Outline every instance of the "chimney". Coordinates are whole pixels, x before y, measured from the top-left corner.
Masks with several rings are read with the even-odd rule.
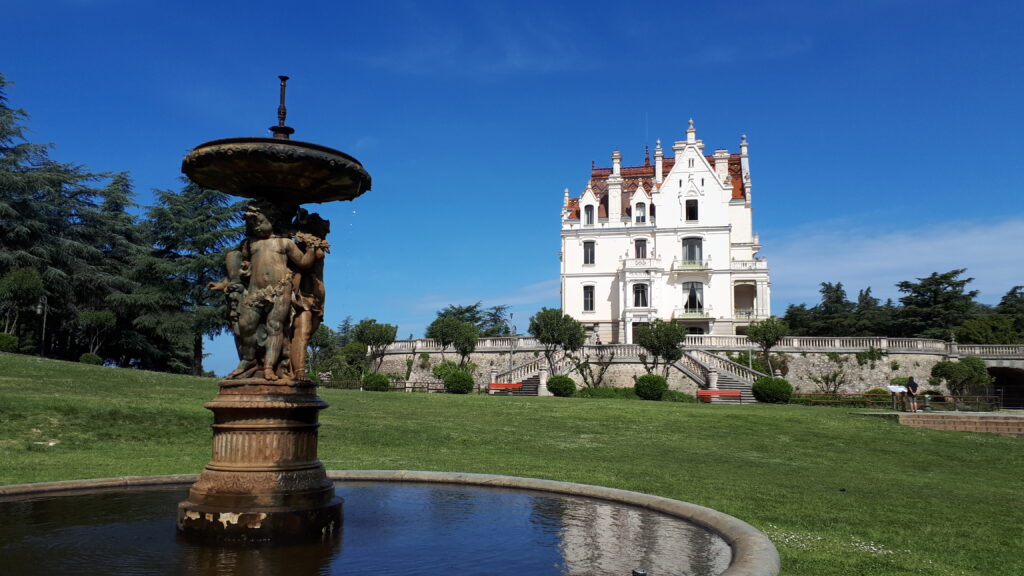
[[[729,173],[728,170],[729,154],[728,150],[722,149],[717,149],[714,153],[714,166],[716,175],[720,183],[724,184]]]
[[[656,141],[655,155],[655,183],[659,187],[663,180],[663,151],[660,139]]]
[[[612,155],[612,162],[613,164],[612,173],[607,180],[608,209],[608,221],[613,225],[617,225],[622,218],[621,209],[622,186],[623,180],[621,176],[621,153],[615,150]]]

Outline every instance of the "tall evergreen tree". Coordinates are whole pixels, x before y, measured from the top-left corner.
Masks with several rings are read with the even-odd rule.
[[[244,208],[244,202],[233,202],[229,196],[220,192],[203,188],[187,181],[182,191],[156,190],[157,204],[149,210],[148,216],[155,256],[160,262],[154,264],[155,271],[166,279],[163,295],[165,305],[168,299],[177,302],[172,308],[160,307],[153,311],[166,321],[185,325],[192,344],[190,373],[197,375],[203,374],[203,338],[223,333],[227,323],[223,294],[211,290],[207,285],[224,277],[224,251],[240,242],[242,232],[239,215]],[[179,313],[184,313],[187,318],[174,317]],[[146,318],[151,323],[160,319]]]
[[[978,291],[965,289],[974,278],[960,278],[967,269],[957,269],[944,273],[934,273],[924,278],[917,278],[918,282],[902,281],[895,285],[904,295],[899,299],[903,305],[899,315],[900,330],[904,336],[930,338],[949,339],[955,329],[966,321],[978,315],[979,310],[975,301]]]

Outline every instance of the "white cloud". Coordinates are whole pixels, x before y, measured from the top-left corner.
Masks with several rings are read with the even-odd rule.
[[[774,238],[763,237],[764,255],[768,258],[772,277],[773,313],[781,315],[789,304],[807,303],[810,307],[820,301],[819,289],[822,282],[842,282],[850,298],[855,298],[858,290],[871,286],[873,295],[882,299],[900,297],[895,283],[961,268],[968,269],[964,276],[976,278],[968,287],[980,291],[978,301],[995,304],[1014,285],[1024,284],[1024,255],[1021,250],[1024,238],[1024,217],[1013,217],[994,221],[954,221],[918,226],[911,224],[897,230],[886,231],[834,222],[817,223]]]

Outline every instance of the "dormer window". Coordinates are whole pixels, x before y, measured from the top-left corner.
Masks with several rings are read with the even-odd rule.
[[[594,205],[586,205],[584,208],[584,225],[594,225]]]
[[[646,223],[647,215],[646,205],[642,202],[636,204],[635,217],[635,222],[639,224],[642,223]]]
[[[687,221],[698,221],[698,201],[694,199],[687,199],[685,205],[685,216]]]

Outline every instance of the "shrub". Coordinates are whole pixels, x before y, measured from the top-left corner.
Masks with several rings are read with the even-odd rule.
[[[678,391],[672,390],[666,390],[662,395],[661,400],[670,402],[697,403],[696,397],[692,395]]]
[[[754,398],[761,402],[772,403],[787,403],[790,399],[793,393],[792,387],[787,380],[781,378],[765,377],[755,381],[752,387]]]
[[[6,333],[0,333],[0,352],[14,353],[18,352],[18,340],[16,336]]]
[[[601,388],[586,388],[580,389],[575,392],[574,397],[583,398],[620,399],[636,400],[638,397],[633,388],[625,387],[603,387]]]
[[[909,377],[895,377],[890,380],[890,384],[894,386],[906,386],[909,381]]]
[[[926,395],[931,397],[932,402],[942,403],[946,402],[945,393],[938,389],[931,388],[923,390],[921,394],[922,396]]]
[[[459,370],[458,365],[452,361],[444,361],[439,363],[432,368],[432,374],[437,378],[443,381],[445,381],[449,373]]]
[[[79,358],[79,362],[84,364],[97,365],[102,365],[103,361],[101,357],[95,354],[86,352],[82,354]]]
[[[667,382],[664,377],[653,374],[645,374],[637,378],[634,388],[636,395],[640,398],[646,400],[661,400],[662,396],[668,388]]]
[[[472,376],[467,372],[457,369],[448,372],[443,380],[446,391],[453,394],[467,394],[473,390],[474,386],[474,382]]]
[[[363,378],[362,385],[363,391],[376,391],[387,392],[390,388],[390,381],[387,375],[377,373],[368,373]]]
[[[563,375],[556,375],[547,380],[547,389],[555,396],[560,397],[572,397],[576,390],[576,384],[570,377]]]
[[[876,387],[878,386],[867,389],[864,393],[866,395],[888,395],[890,394],[889,390],[883,387]]]

